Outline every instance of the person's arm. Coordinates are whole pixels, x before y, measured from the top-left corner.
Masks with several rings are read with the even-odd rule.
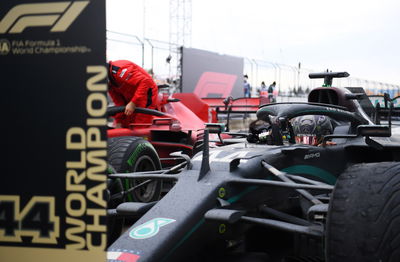
[[[125,100],[123,96],[117,92],[115,90],[113,87],[110,87],[108,91],[109,94],[114,103],[115,106],[125,106]],[[121,123],[122,119],[124,118],[124,114],[122,113],[117,113],[114,117],[114,118],[117,123]]]
[[[134,64],[129,68],[127,74],[129,77],[125,79],[125,83],[135,89],[134,95],[130,100],[126,107],[126,114],[130,114],[134,112],[136,107],[144,107],[148,106],[149,99],[151,100],[151,96],[149,97],[149,90],[153,90],[154,85],[156,87],[155,83],[149,74],[140,67]],[[154,95],[153,92],[151,95]]]
[[[152,83],[149,81],[151,80],[145,80],[138,83],[138,85],[134,95],[131,100],[131,102],[135,104],[136,107],[146,107],[149,98],[148,97],[148,93],[151,88],[152,90]]]

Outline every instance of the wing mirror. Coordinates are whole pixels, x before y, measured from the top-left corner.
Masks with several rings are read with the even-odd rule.
[[[208,129],[210,134],[219,134],[225,131],[226,129],[226,127],[224,123],[205,123],[206,130],[207,129]]]
[[[359,136],[363,136],[382,137],[390,137],[391,135],[391,129],[389,126],[377,125],[361,125],[357,127],[357,133]]]
[[[365,93],[347,93],[346,95],[345,93],[345,98],[348,100],[361,100],[363,98],[364,94]]]

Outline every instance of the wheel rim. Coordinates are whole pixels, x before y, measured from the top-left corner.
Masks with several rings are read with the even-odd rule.
[[[144,185],[137,189],[133,192],[135,199],[141,202],[147,202],[151,201],[155,194],[157,194],[157,181],[152,181],[154,182],[151,182],[146,185]],[[157,169],[155,163],[149,156],[145,155],[140,157],[139,157],[137,161],[136,161],[132,171],[137,172],[152,171]],[[130,180],[130,186],[133,187],[138,185],[146,181],[146,179],[136,179],[134,180]]]

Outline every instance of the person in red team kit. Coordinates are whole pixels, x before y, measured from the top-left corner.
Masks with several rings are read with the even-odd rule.
[[[125,111],[116,115],[115,118],[117,126],[128,127],[130,123],[149,123],[151,120],[151,116],[134,112],[137,107],[155,109],[158,93],[158,87],[149,74],[141,67],[127,60],[118,60],[116,61],[110,61],[108,64],[109,69],[108,73],[109,87],[108,91],[111,98],[116,106],[125,106]]]

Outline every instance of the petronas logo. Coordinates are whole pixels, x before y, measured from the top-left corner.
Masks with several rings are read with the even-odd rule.
[[[171,223],[175,222],[177,220],[165,218],[155,218],[143,224],[136,227],[130,231],[129,236],[134,239],[146,239],[154,236],[159,232],[160,228]]]

